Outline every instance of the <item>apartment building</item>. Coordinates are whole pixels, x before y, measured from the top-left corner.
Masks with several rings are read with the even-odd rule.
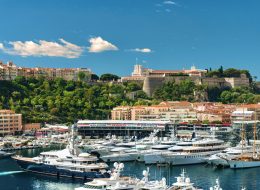
[[[114,108],[111,112],[112,120],[143,120],[160,121],[158,120],[165,121],[170,121],[174,123],[188,122],[192,122],[197,121],[196,113],[192,108],[192,104],[188,102],[176,101],[171,101],[169,102],[162,102],[158,105],[146,106],[132,106],[134,107],[126,106],[122,106]]]
[[[0,80],[13,80],[18,76],[23,76],[27,78],[30,77],[36,77],[34,78],[44,77],[50,80],[52,80],[59,77],[59,78],[63,78],[65,80],[71,80],[75,81],[79,80],[78,75],[81,72],[85,74],[85,81],[89,81],[92,73],[90,69],[86,68],[38,68],[40,67],[32,68],[18,67],[12,62],[7,62],[7,65],[2,62],[0,62]]]
[[[144,106],[122,106],[114,108],[111,113],[113,120],[144,120],[159,121],[157,120],[166,121],[170,121],[173,123],[201,123],[205,122],[212,123],[231,123],[231,117],[232,113],[237,109],[237,105],[230,104],[226,104],[210,102],[206,102],[192,103],[184,101],[166,101],[159,104],[160,105]],[[252,105],[247,109],[252,109],[253,105]],[[260,108],[259,111],[260,114]]]
[[[13,111],[11,110],[0,110],[0,134],[1,136],[14,134],[18,133],[22,131],[22,116],[21,114],[17,114]]]

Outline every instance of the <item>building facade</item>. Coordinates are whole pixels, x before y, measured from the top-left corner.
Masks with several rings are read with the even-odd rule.
[[[240,77],[216,77],[218,76],[208,77],[206,76],[207,70],[203,69],[197,69],[194,65],[190,69],[176,70],[156,70],[144,68],[140,65],[135,65],[131,76],[122,77],[121,82],[133,81],[142,82],[143,84],[143,90],[148,96],[152,96],[155,90],[161,86],[164,82],[174,81],[175,83],[179,83],[184,80],[189,79],[197,85],[201,85],[202,84],[206,85],[210,87],[224,88],[228,87],[232,88],[237,87],[248,87],[250,83],[249,78],[245,74],[241,74]]]
[[[0,134],[1,136],[8,135],[13,135],[21,132],[22,130],[22,116],[21,114],[17,114],[13,111],[11,110],[0,110]]]
[[[85,81],[89,81],[92,73],[90,69],[86,68],[38,68],[40,67],[32,68],[19,67],[14,64],[15,63],[9,62],[8,61],[6,65],[2,62],[0,62],[0,80],[13,80],[18,76],[22,76],[26,78],[33,77],[37,78],[42,77],[44,77],[50,80],[52,80],[56,78],[62,78],[65,80],[71,80],[75,81],[79,80],[79,73],[81,72],[85,74],[85,78],[84,79]]]
[[[163,136],[167,131],[168,131],[171,126],[172,125],[170,121],[143,121],[123,120],[79,120],[77,124],[78,128],[78,133],[83,136],[105,136],[109,134],[113,135],[122,136],[136,136],[141,137],[146,136],[152,132],[156,129],[158,129]]]
[[[159,104],[160,105],[142,106],[122,106],[116,107],[111,111],[111,115],[113,120],[125,120],[156,121],[170,121],[174,124],[185,123],[193,124],[191,123],[222,123],[227,124],[231,123],[231,114],[238,108],[237,105],[217,103],[211,102],[206,102],[192,103],[184,101],[166,101]],[[259,111],[260,114],[260,108]]]

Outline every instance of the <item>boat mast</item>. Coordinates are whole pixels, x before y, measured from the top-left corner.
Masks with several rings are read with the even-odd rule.
[[[75,147],[75,132],[76,126],[74,123],[71,127],[71,132],[69,142],[70,140],[69,145],[70,151],[72,155],[75,155],[76,154]]]
[[[257,157],[256,150],[256,112],[255,110],[254,118],[255,122],[254,123],[254,137],[253,150],[253,158],[256,157]]]
[[[244,140],[245,136],[244,125],[245,120],[244,105],[243,106],[243,119],[241,129],[241,142],[242,144],[241,148],[242,148],[240,157],[242,158],[243,156],[244,151],[244,147],[245,139]]]

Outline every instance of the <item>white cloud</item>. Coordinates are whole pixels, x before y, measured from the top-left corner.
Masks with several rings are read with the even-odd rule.
[[[169,0],[167,1],[162,2],[165,4],[172,5],[176,5],[176,3],[172,1]]]
[[[81,47],[66,41],[63,39],[59,39],[60,43],[56,42],[41,40],[37,42],[29,41],[21,42],[23,41],[16,41],[10,42],[8,43],[12,46],[10,47],[4,47],[4,45],[0,43],[0,49],[1,49],[6,53],[13,55],[19,55],[23,57],[34,56],[43,56],[58,57],[73,58],[77,58],[82,54],[83,50],[83,48]]]
[[[151,49],[147,48],[141,48],[143,49],[139,48],[136,48],[131,50],[132,51],[144,53],[150,53],[153,51]]]
[[[94,38],[90,38],[89,41],[91,45],[89,48],[89,52],[96,53],[102,52],[105,51],[114,51],[118,50],[118,47],[117,47],[111,43],[105,40],[100,37],[92,37]]]

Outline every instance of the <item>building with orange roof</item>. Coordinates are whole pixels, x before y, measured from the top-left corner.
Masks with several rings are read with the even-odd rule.
[[[22,76],[27,78],[32,77],[38,78],[40,77],[44,77],[50,80],[54,80],[56,78],[62,78],[65,80],[71,80],[75,81],[79,80],[78,75],[81,71],[82,72],[84,73],[86,77],[85,79],[86,81],[90,80],[90,76],[92,73],[90,69],[86,68],[42,68],[38,67],[34,68],[28,68],[20,67],[16,66],[13,62],[7,62],[7,65],[2,62],[0,62],[0,80],[13,80],[18,76]]]

